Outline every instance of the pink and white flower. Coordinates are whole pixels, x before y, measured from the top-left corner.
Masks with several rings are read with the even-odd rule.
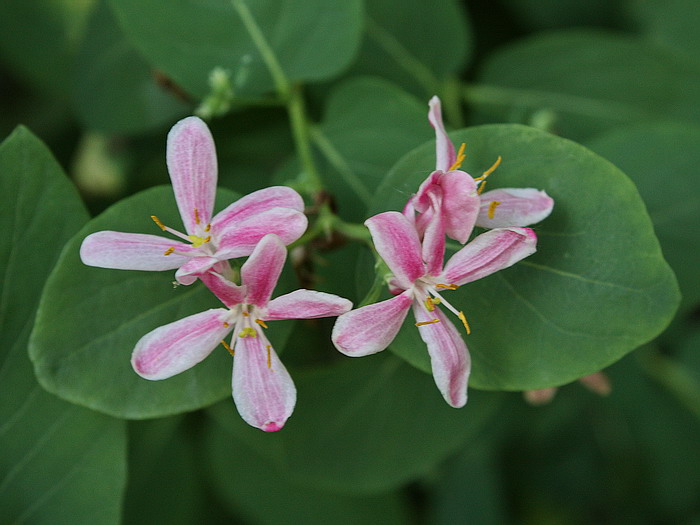
[[[404,215],[414,222],[421,238],[433,220],[439,217],[444,225],[446,235],[463,244],[468,240],[475,225],[484,228],[525,227],[543,220],[552,212],[553,201],[545,192],[531,188],[505,188],[482,193],[486,179],[500,163],[500,159],[480,177],[474,178],[459,169],[464,159],[464,143],[457,153],[447,134],[443,122],[439,97],[433,97],[429,103],[429,120],[436,132],[436,168],[421,185],[418,191],[408,202],[404,210]]]
[[[254,192],[238,200],[212,218],[217,181],[217,163],[214,141],[205,123],[197,117],[188,117],[178,122],[170,131],[167,141],[167,163],[177,203],[185,228],[185,234],[164,225],[156,216],[151,217],[160,228],[185,242],[175,241],[155,235],[104,231],[93,233],[83,241],[80,252],[81,258],[86,265],[106,268],[155,271],[177,269],[176,278],[181,284],[191,284],[201,275],[211,270],[222,272],[228,268],[228,259],[249,255],[263,236],[269,233],[276,233],[286,245],[300,238],[307,226],[307,220],[303,212],[304,204],[298,193],[288,187],[276,186]]]
[[[341,315],[337,320],[332,333],[332,339],[337,349],[346,355],[356,357],[372,354],[383,350],[392,342],[411,307],[422,339],[427,345],[435,381],[446,402],[454,407],[462,407],[466,402],[467,383],[470,370],[470,359],[466,344],[451,321],[444,315],[439,305],[443,305],[460,319],[469,333],[469,326],[464,315],[444,299],[441,294],[443,290],[452,290],[512,265],[536,251],[536,234],[529,228],[495,229],[478,236],[453,255],[443,267],[444,235],[439,243],[439,232],[429,238],[428,250],[409,218],[397,212],[384,212],[370,218],[365,223],[370,230],[377,251],[393,273],[391,285],[395,297],[378,303],[365,306]]]
[[[238,286],[217,273],[209,272],[201,276],[202,280],[227,307],[207,310],[153,330],[138,341],[132,355],[132,366],[139,375],[152,381],[169,378],[190,368],[204,359],[222,342],[235,355],[232,380],[233,398],[240,414],[247,423],[268,432],[280,430],[292,412],[296,401],[296,390],[292,379],[273,349],[264,332],[268,321],[287,319],[305,319],[335,316],[345,313],[353,307],[349,300],[327,293],[301,289],[269,300],[281,273],[287,254],[283,241],[274,233],[263,237],[241,269],[242,285]],[[221,341],[233,331],[230,345]]]

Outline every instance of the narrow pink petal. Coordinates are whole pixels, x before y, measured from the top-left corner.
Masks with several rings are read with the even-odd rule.
[[[212,221],[212,230],[216,236],[223,236],[228,228],[234,227],[250,217],[277,207],[289,208],[299,212],[304,212],[304,204],[300,195],[294,190],[285,186],[274,186],[256,191],[241,198],[217,214]]]
[[[260,240],[267,234],[276,234],[285,246],[298,239],[306,229],[308,221],[304,214],[291,208],[277,207],[255,215],[227,229],[223,236],[218,241],[217,257],[221,259],[228,259],[250,255]]]
[[[409,288],[413,282],[425,274],[425,268],[421,256],[421,244],[417,233],[410,221],[399,212],[384,212],[369,218],[365,222],[371,233],[376,250],[394,274],[397,279],[405,288]]]
[[[432,371],[435,382],[447,403],[456,408],[464,406],[467,400],[467,386],[471,365],[470,358],[467,347],[455,326],[437,307],[430,313],[421,302],[415,301],[413,305],[413,311],[417,323],[430,323],[418,327],[422,339],[426,343],[431,360]],[[429,322],[437,318],[440,322]]]
[[[226,323],[231,311],[224,309],[211,309],[160,327],[143,336],[137,343],[132,355],[131,362],[135,372],[146,379],[155,380],[166,379],[182,372],[192,367],[207,357],[220,342],[233,328]]]
[[[427,225],[423,235],[422,246],[422,257],[427,269],[427,273],[431,275],[437,275],[441,273],[444,259],[445,247],[445,222],[442,214],[438,209],[432,216],[431,220]]]
[[[338,317],[332,332],[332,340],[337,349],[341,352],[352,357],[364,356],[382,351],[393,341],[401,326],[413,301],[408,292],[407,292],[390,299],[353,310]]]
[[[480,210],[476,224],[481,227],[486,228],[523,227],[536,223],[546,218],[552,212],[554,201],[545,192],[532,188],[504,188],[486,192],[481,195],[481,200]]]
[[[446,284],[455,284],[459,286],[479,279],[512,265],[535,252],[537,239],[534,231],[528,228],[509,228],[492,230],[477,237],[452,256],[446,265],[443,274],[439,279],[444,280]]]
[[[257,337],[236,337],[232,383],[233,399],[242,418],[250,425],[267,432],[273,432],[281,429],[292,413],[296,402],[296,389],[290,376],[261,330],[257,330]]]
[[[436,134],[436,170],[448,171],[455,162],[456,158],[455,149],[446,132],[443,122],[441,110],[441,104],[440,100],[437,96],[433,96],[429,102],[429,111],[428,116],[430,123],[435,130]]]
[[[217,182],[217,162],[214,141],[206,124],[199,118],[192,116],[184,119],[175,124],[168,134],[166,158],[175,196],[186,230],[190,234],[200,234],[211,220]]]
[[[264,320],[299,319],[306,319],[338,316],[347,312],[352,309],[352,302],[336,295],[310,290],[300,289],[273,299],[268,304]]]
[[[262,307],[266,306],[280,276],[287,254],[285,246],[277,235],[269,234],[262,238],[241,269],[241,282],[247,288],[246,303]]]
[[[212,291],[227,307],[232,308],[236,305],[243,303],[245,299],[246,291],[246,287],[237,285],[214,271],[209,271],[199,277],[208,289]]]
[[[213,257],[200,256],[190,258],[190,260],[178,269],[175,275],[177,282],[184,285],[189,285],[195,282],[199,276],[203,274],[220,261]]]
[[[191,257],[174,253],[164,255],[172,246],[179,252],[191,252],[195,250],[189,245],[172,241],[166,238],[153,235],[117,232],[111,231],[100,231],[87,236],[82,243],[80,250],[80,256],[83,263],[89,266],[116,269],[141,270],[159,271],[177,268],[186,263]]]
[[[421,184],[416,194],[411,198],[415,210],[420,213],[425,213],[433,204],[433,198],[430,196],[436,194],[442,197],[441,179],[444,174],[442,171],[433,171]]]
[[[469,239],[478,216],[481,201],[477,192],[477,185],[471,176],[464,172],[456,170],[444,174],[439,181],[443,192],[442,205],[442,212],[445,219],[445,226],[446,234],[451,238],[463,244]]]

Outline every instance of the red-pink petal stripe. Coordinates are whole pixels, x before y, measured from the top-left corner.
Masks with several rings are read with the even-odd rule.
[[[172,253],[168,255],[164,255],[172,246],[180,252],[191,252],[195,250],[189,245],[171,241],[166,238],[153,235],[107,231],[101,231],[92,234],[85,238],[80,249],[80,256],[83,263],[89,266],[117,269],[157,271],[175,269],[186,263],[190,257]]]
[[[447,134],[443,123],[441,111],[441,104],[440,100],[437,96],[433,96],[429,102],[429,111],[428,115],[429,121],[436,133],[436,170],[447,171],[454,163],[456,159],[456,155],[454,147]]]
[[[206,124],[199,118],[192,116],[184,119],[175,124],[168,134],[166,160],[175,196],[186,230],[190,234],[201,234],[206,226],[211,221],[217,182],[217,162],[214,141]]]
[[[523,227],[539,222],[550,215],[555,201],[544,192],[533,188],[505,188],[489,191],[481,195],[481,204],[476,225],[485,228]]]
[[[285,262],[287,253],[286,249],[279,237],[273,234],[264,236],[241,269],[241,282],[247,288],[246,303],[262,307],[266,306],[279,278]]]
[[[301,289],[278,297],[269,302],[263,320],[306,319],[338,316],[349,311],[352,307],[352,302],[336,295],[310,290]]]
[[[394,274],[397,279],[405,288],[409,288],[413,282],[424,275],[426,271],[422,259],[421,253],[422,249],[417,232],[409,220],[399,212],[384,212],[369,218],[365,222],[371,233],[376,250]]]
[[[230,314],[229,310],[223,309],[212,309],[160,327],[143,336],[137,343],[132,355],[131,362],[134,369],[140,376],[150,380],[166,379],[182,372],[192,367],[207,357],[220,342],[232,329],[226,322]]]
[[[492,230],[477,237],[459,251],[453,255],[446,265],[442,276],[438,278],[448,284],[462,285],[479,279],[512,265],[535,252],[537,240],[535,233],[530,228],[508,228]]]
[[[245,299],[246,291],[246,287],[237,285],[214,271],[210,271],[200,276],[200,279],[227,307],[232,308],[236,305],[243,303]]]
[[[423,237],[422,244],[422,258],[426,265],[427,273],[431,275],[439,275],[442,271],[445,249],[445,223],[442,213],[437,209],[427,224]]]
[[[382,351],[393,341],[401,326],[413,301],[408,292],[404,292],[400,295],[390,299],[353,310],[338,317],[332,332],[332,340],[337,349],[348,356],[355,357],[364,356]]]
[[[296,402],[296,390],[292,379],[262,331],[258,328],[256,337],[236,337],[232,383],[233,399],[242,418],[250,425],[267,432],[273,432],[281,429],[292,413]]]
[[[426,343],[431,360],[432,371],[435,382],[447,403],[456,408],[464,406],[467,400],[467,386],[471,365],[470,357],[465,343],[453,323],[452,323],[437,306],[433,312],[429,312],[422,303],[415,301],[412,309],[417,323],[430,323],[418,327],[422,339]],[[430,322],[437,318],[439,322]]]

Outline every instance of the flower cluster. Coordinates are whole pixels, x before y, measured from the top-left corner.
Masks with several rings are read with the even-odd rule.
[[[467,346],[456,328],[441,310],[440,304],[458,317],[469,334],[471,330],[463,313],[444,299],[442,293],[506,268],[535,252],[537,239],[533,230],[523,227],[544,219],[552,211],[553,201],[546,193],[533,189],[502,189],[482,193],[487,176],[495,169],[500,160],[480,177],[474,178],[459,169],[463,160],[464,144],[457,154],[443,126],[439,99],[435,96],[430,102],[429,120],[436,132],[436,168],[408,201],[402,213],[389,211],[373,216],[365,222],[371,233],[376,250],[393,274],[388,283],[393,298],[348,312],[338,317],[331,337],[338,350],[349,356],[362,356],[382,351],[394,340],[409,310],[413,310],[416,326],[428,349],[435,381],[446,402],[456,408],[466,404],[470,361]],[[444,264],[446,236],[465,245]],[[468,242],[475,226],[492,229]]]
[[[226,308],[211,309],[155,329],[138,340],[132,355],[132,366],[139,375],[150,380],[166,379],[186,370],[203,360],[221,343],[235,356],[232,383],[233,397],[240,414],[248,424],[269,432],[281,429],[292,412],[296,401],[296,392],[292,379],[272,348],[263,331],[269,321],[285,319],[303,319],[336,316],[351,309],[353,303],[338,296],[307,290],[298,290],[271,300],[271,296],[281,273],[287,254],[285,246],[299,238],[306,231],[307,222],[301,197],[292,189],[280,186],[263,189],[245,196],[212,217],[217,180],[217,163],[213,138],[204,122],[195,117],[188,117],[177,123],[169,133],[167,143],[167,163],[177,203],[186,234],[164,225],[156,216],[151,217],[160,228],[185,242],[177,241],[153,235],[104,231],[89,235],[82,243],[80,255],[86,265],[118,269],[147,270],[176,270],[176,280],[187,286],[199,279],[219,298]],[[249,256],[241,268],[241,285],[234,283],[229,259]],[[225,343],[224,338],[232,332],[231,344]]]

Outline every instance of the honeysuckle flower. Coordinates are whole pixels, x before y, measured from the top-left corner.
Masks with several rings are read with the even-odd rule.
[[[432,252],[426,251],[412,222],[399,212],[384,212],[372,217],[365,222],[370,231],[377,251],[392,272],[391,289],[395,297],[345,313],[337,319],[332,335],[333,344],[344,354],[355,357],[373,354],[384,349],[393,341],[411,307],[421,337],[426,344],[430,356],[435,382],[447,403],[454,407],[462,407],[466,402],[467,383],[470,370],[470,359],[466,344],[453,324],[442,312],[440,305],[456,315],[463,322],[468,334],[470,330],[464,314],[444,299],[442,291],[454,289],[508,267],[536,251],[536,234],[529,228],[495,229],[478,236],[453,255],[443,267],[444,243],[431,242]]]
[[[483,193],[487,177],[497,168],[501,161],[500,156],[495,163],[479,177],[474,178],[459,169],[464,159],[465,143],[457,153],[447,134],[443,122],[439,97],[433,97],[429,103],[429,121],[436,132],[436,168],[421,185],[418,191],[409,201],[404,210],[404,215],[414,222],[421,237],[436,217],[441,217],[447,236],[463,244],[468,240],[475,225],[484,228],[525,227],[543,220],[552,212],[553,201],[545,192],[532,188],[509,188],[493,190]]]
[[[288,187],[276,186],[260,190],[243,197],[212,217],[217,183],[217,163],[214,141],[205,123],[197,117],[188,117],[178,122],[169,133],[167,141],[167,164],[177,204],[185,229],[185,234],[163,224],[157,217],[152,216],[153,221],[163,230],[182,240],[177,241],[155,235],[106,231],[93,233],[83,241],[80,252],[81,258],[85,264],[104,268],[155,271],[177,269],[176,278],[181,284],[191,284],[202,274],[210,270],[225,272],[228,267],[227,259],[249,255],[263,236],[269,233],[276,233],[286,245],[299,238],[306,229],[307,220],[303,212],[303,201],[297,192]]]
[[[272,347],[264,332],[269,321],[287,319],[307,319],[334,316],[347,312],[353,307],[349,300],[327,293],[301,289],[270,300],[285,261],[287,252],[282,240],[273,233],[262,238],[241,269],[241,285],[239,286],[217,273],[209,272],[201,276],[202,280],[227,307],[208,310],[155,329],[140,339],[133,352],[131,362],[134,369],[141,377],[152,380],[162,380],[183,372],[203,360],[221,343],[234,355],[232,382],[233,399],[241,416],[248,424],[268,432],[280,430],[292,412],[296,401],[296,390],[289,374]],[[230,344],[225,343],[224,338],[233,331]]]

